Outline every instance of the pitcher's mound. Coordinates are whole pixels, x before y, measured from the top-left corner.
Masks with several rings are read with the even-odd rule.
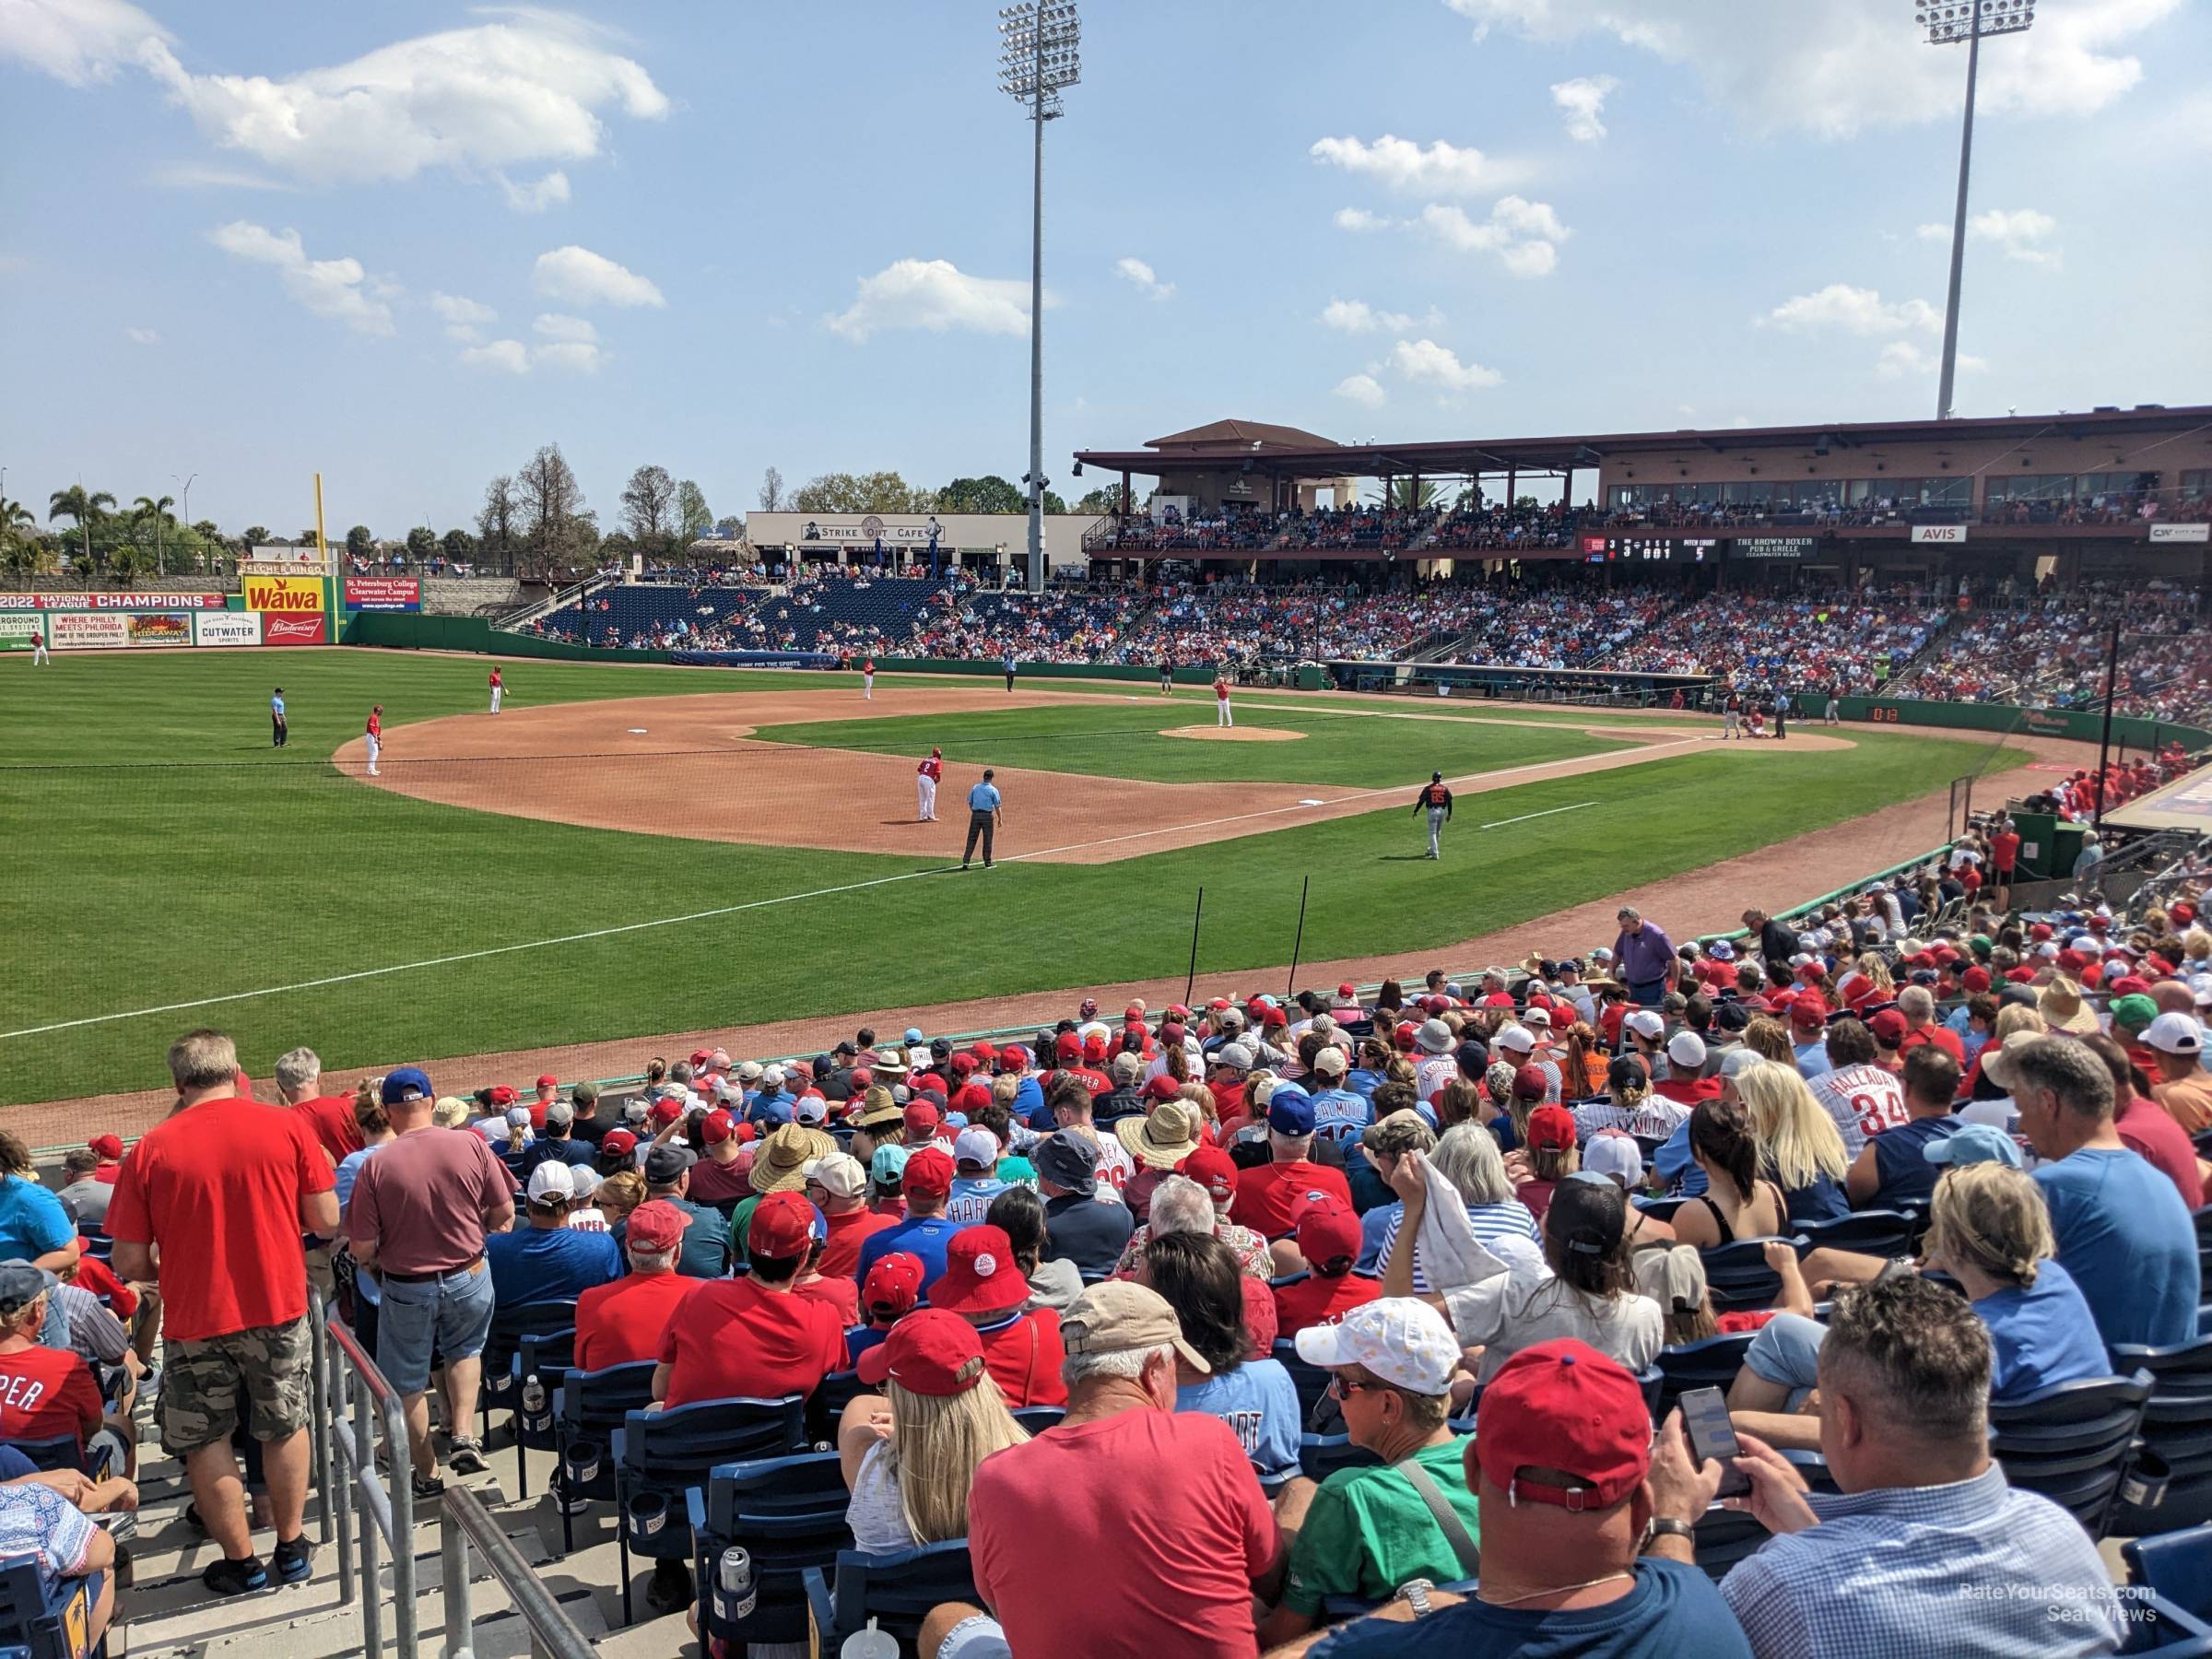
[[[1303,732],[1274,727],[1227,727],[1194,724],[1162,730],[1159,735],[1173,737],[1217,741],[1249,742],[1267,742],[1298,740],[1307,736]]]

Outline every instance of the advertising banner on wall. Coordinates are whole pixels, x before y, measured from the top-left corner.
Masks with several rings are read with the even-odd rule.
[[[2206,543],[2212,540],[2212,523],[2170,523],[2166,524],[2152,524],[2149,528],[2149,541],[2154,544],[2190,543]]]
[[[324,608],[324,584],[321,579],[295,576],[247,576],[241,580],[246,609],[259,612],[298,614],[320,613]]]
[[[324,616],[318,612],[312,615],[299,616],[269,613],[263,616],[263,643],[273,646],[321,645],[328,642]]]
[[[1910,541],[1914,544],[1962,544],[1968,541],[1968,525],[1953,524],[1915,524],[1911,527]]]
[[[130,645],[128,617],[114,613],[56,612],[49,616],[49,641],[55,650],[121,649]]]
[[[38,614],[29,612],[0,613],[0,651],[29,651],[43,629]]]
[[[344,584],[344,603],[347,609],[394,612],[419,612],[421,606],[421,585],[418,578],[347,577]]]
[[[328,563],[312,557],[312,550],[304,550],[307,556],[295,559],[264,559],[241,560],[239,569],[241,576],[263,576],[266,577],[302,576],[323,577],[329,573]]]
[[[201,614],[194,616],[194,645],[201,647],[234,647],[259,646],[263,641],[263,617],[261,613],[246,611]]]
[[[222,609],[228,601],[221,593],[196,593],[80,592],[76,593],[38,593],[0,594],[0,611],[41,610],[136,610]]]
[[[133,647],[174,646],[190,646],[193,641],[193,618],[191,614],[182,612],[133,613],[125,618],[128,643]]]

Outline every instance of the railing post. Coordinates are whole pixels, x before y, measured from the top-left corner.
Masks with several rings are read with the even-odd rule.
[[[441,1539],[445,1659],[472,1659],[471,1633],[473,1622],[469,1578],[470,1571],[468,1542],[464,1529],[448,1518],[441,1523]]]
[[[310,1421],[315,1484],[320,1499],[320,1542],[326,1546],[332,1541],[334,1526],[333,1507],[332,1456],[328,1421],[327,1309],[320,1293],[311,1289],[310,1307],[312,1346],[311,1397],[315,1405]]]
[[[416,1659],[418,1645],[415,1570],[413,1476],[408,1432],[404,1408],[396,1394],[387,1394],[382,1401],[392,1475],[392,1535],[395,1637],[400,1659]]]
[[[373,1659],[382,1653],[382,1589],[378,1562],[376,1517],[371,1513],[364,1515],[359,1536],[364,1653]],[[363,1378],[354,1394],[354,1447],[358,1460],[348,1480],[358,1500],[365,1485],[375,1482],[375,1437],[370,1388]]]

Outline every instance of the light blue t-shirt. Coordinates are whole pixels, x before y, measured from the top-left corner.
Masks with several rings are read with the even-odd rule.
[[[946,1211],[946,1219],[959,1224],[984,1222],[991,1202],[1012,1184],[994,1176],[982,1178],[955,1176]]]
[[[1177,1387],[1177,1411],[1213,1415],[1226,1423],[1237,1435],[1261,1482],[1272,1484],[1300,1473],[1301,1416],[1295,1386],[1282,1363],[1270,1359],[1248,1361],[1228,1373]]]
[[[360,1170],[367,1160],[391,1143],[383,1142],[365,1147],[348,1154],[337,1164],[335,1173],[335,1192],[343,1218],[358,1182]],[[355,1289],[358,1298],[371,1306],[381,1305],[381,1285],[373,1275],[364,1272],[357,1277]]]
[[[285,714],[286,709],[284,699],[279,695],[274,695],[271,700],[272,711],[275,715],[281,716]]]
[[[994,811],[999,807],[1001,800],[1000,792],[994,783],[979,782],[969,792],[968,804],[971,811]]]
[[[2004,1402],[2062,1382],[2110,1376],[2112,1366],[2078,1285],[2055,1260],[2041,1262],[2033,1288],[2006,1287],[1971,1304],[1988,1329],[1993,1345],[1992,1398]]]
[[[2201,1279],[2194,1226],[2171,1179],[2133,1150],[2082,1149],[2032,1172],[2046,1195],[2059,1260],[2088,1302],[2104,1343],[2162,1346],[2187,1341],[2194,1335]]]
[[[1811,1042],[1794,1045],[1794,1055],[1797,1068],[1802,1077],[1809,1080],[1833,1069],[1833,1065],[1826,1051],[1824,1037]]]
[[[35,1260],[38,1256],[64,1249],[76,1239],[76,1230],[58,1197],[36,1179],[12,1174],[0,1181],[0,1260]]]
[[[1359,1094],[1346,1087],[1321,1090],[1311,1097],[1314,1114],[1316,1132],[1322,1137],[1342,1143],[1356,1142],[1372,1120],[1372,1105]]]

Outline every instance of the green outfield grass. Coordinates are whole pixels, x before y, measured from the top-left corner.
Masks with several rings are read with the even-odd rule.
[[[1983,758],[1959,742],[1854,727],[1851,752],[1765,754],[1755,768],[1713,752],[1466,797],[1441,865],[1425,862],[1410,805],[1103,866],[1007,865],[963,876],[918,859],[691,841],[544,823],[421,803],[344,779],[324,759],[381,700],[392,725],[482,707],[486,663],[395,652],[209,653],[68,657],[35,672],[24,657],[0,658],[0,834],[17,859],[0,1008],[0,1104],[162,1085],[161,1052],[176,1032],[204,1021],[234,1031],[254,1076],[294,1042],[312,1042],[333,1066],[378,1064],[1179,973],[1189,957],[1194,896],[1206,888],[1199,971],[1218,976],[1289,959],[1302,877],[1312,878],[1302,951],[1306,960],[1447,945],[1932,791]],[[854,677],[525,663],[510,667],[510,703],[855,684]],[[1323,721],[1319,700],[1288,718],[1319,742],[1452,744],[1541,743],[1538,759],[1568,738],[1482,724],[1463,734],[1405,720]],[[1153,741],[1215,778],[1306,747]],[[1094,771],[1101,736],[1130,721],[1118,700],[1050,710]],[[29,1036],[27,1028],[359,973],[373,976]],[[647,790],[738,788],[686,758],[639,779]],[[285,685],[294,735],[288,751],[268,749],[266,700],[271,681]],[[603,936],[428,966],[430,959],[595,932]],[[516,764],[517,791],[559,786],[542,763]],[[795,813],[852,811],[829,782]],[[1922,849],[1880,845],[1834,881]],[[1481,825],[1585,802],[1596,806],[1484,831]],[[442,1088],[489,1081],[432,1071]],[[1190,718],[1210,718],[1210,699],[1188,698]],[[1811,894],[1746,894],[1774,903]]]
[[[1371,788],[1418,783],[1436,770],[1450,778],[1633,747],[1560,727],[1511,723],[1511,716],[1442,718],[1426,705],[1378,712],[1329,708],[1317,697],[1300,708],[1248,705],[1235,712],[1239,726],[1298,732],[1296,738],[1250,743],[1207,741],[1161,735],[1164,729],[1192,724],[1210,726],[1215,717],[1210,692],[1204,709],[1151,696],[1112,708],[1083,702],[971,713],[789,724],[761,728],[755,735],[765,740],[880,753],[920,754],[940,745],[950,761],[1174,782],[1276,781]]]

